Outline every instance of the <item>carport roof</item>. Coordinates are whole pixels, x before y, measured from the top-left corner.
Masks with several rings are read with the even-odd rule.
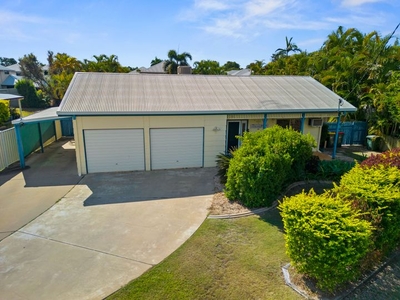
[[[62,101],[58,115],[175,115],[269,113],[337,112],[339,96],[312,78],[303,76],[240,76],[145,74],[139,75],[111,73],[76,73]],[[340,111],[347,112],[356,111],[356,107],[345,101]]]
[[[12,121],[12,124],[16,124],[35,123],[57,120],[62,119],[67,119],[71,117],[66,117],[58,116],[57,113],[58,107],[53,107],[33,114],[23,118],[17,119]]]

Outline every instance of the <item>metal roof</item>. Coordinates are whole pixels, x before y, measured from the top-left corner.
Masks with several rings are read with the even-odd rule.
[[[33,114],[23,118],[17,119],[12,121],[12,124],[29,123],[38,123],[40,122],[64,119],[69,117],[61,117],[57,115],[57,111],[60,107],[52,107],[39,112]]]
[[[14,86],[16,83],[18,81],[24,78],[22,76],[10,75],[1,83],[1,85],[8,86]]]
[[[3,71],[11,71],[13,70],[0,64],[0,70]]]
[[[234,76],[250,76],[251,74],[251,70],[249,69],[242,69],[240,70],[232,70],[227,72],[227,75]]]
[[[20,95],[10,94],[4,94],[0,93],[0,99],[5,100],[14,100],[23,99],[24,97]]]
[[[145,74],[138,76],[130,74],[106,73],[76,73],[60,105],[59,115],[162,115],[252,113],[290,113],[313,112],[336,112],[338,108],[339,96],[312,78],[301,76],[247,76],[183,75]],[[345,100],[340,111],[356,111],[356,108]]]

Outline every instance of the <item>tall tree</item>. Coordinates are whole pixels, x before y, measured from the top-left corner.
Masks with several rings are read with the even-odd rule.
[[[30,80],[37,85],[37,87],[43,91],[47,94],[51,95],[51,92],[49,90],[48,80],[44,73],[44,69],[45,65],[39,62],[36,56],[32,53],[31,53],[19,59],[19,62],[22,74],[25,78]]]
[[[166,60],[166,62],[164,66],[164,70],[170,74],[177,74],[177,70],[178,66],[189,66],[188,59],[192,60],[192,57],[190,53],[186,52],[180,53],[180,54],[175,50],[170,50],[168,53],[168,60]]]
[[[302,52],[301,51],[296,44],[292,42],[293,37],[292,36],[289,40],[286,36],[285,38],[286,42],[286,47],[284,48],[278,48],[272,56],[272,61],[276,60],[281,57],[285,57],[289,55],[290,52],[294,52],[294,53],[298,52]]]
[[[257,75],[263,74],[263,72],[265,64],[264,60],[255,60],[255,62],[253,62],[246,66],[246,68],[251,70],[252,72],[252,74]]]
[[[6,67],[17,63],[17,62],[14,58],[0,57],[0,65],[6,66]]]

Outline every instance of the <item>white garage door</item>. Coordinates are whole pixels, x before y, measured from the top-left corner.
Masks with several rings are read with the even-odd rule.
[[[151,166],[152,170],[159,169],[188,168],[193,167],[203,167],[203,128],[176,128],[172,129],[168,128],[169,129],[150,129],[151,155]]]
[[[114,129],[110,130],[84,130],[86,157],[88,173],[103,172],[123,171],[144,170],[145,166],[144,157],[144,146],[143,129]]]

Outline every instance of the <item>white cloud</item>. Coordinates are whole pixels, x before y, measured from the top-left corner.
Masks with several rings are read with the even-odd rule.
[[[341,5],[345,7],[351,7],[360,6],[364,4],[371,3],[384,2],[384,0],[342,0]]]
[[[0,11],[0,24],[4,24],[6,25],[22,23],[39,24],[44,24],[48,22],[49,20],[45,18],[40,17],[33,15],[29,15],[17,13],[9,11]]]
[[[246,17],[261,16],[266,16],[272,13],[278,9],[286,7],[296,1],[274,0],[253,0],[246,3],[244,3],[245,9]]]

